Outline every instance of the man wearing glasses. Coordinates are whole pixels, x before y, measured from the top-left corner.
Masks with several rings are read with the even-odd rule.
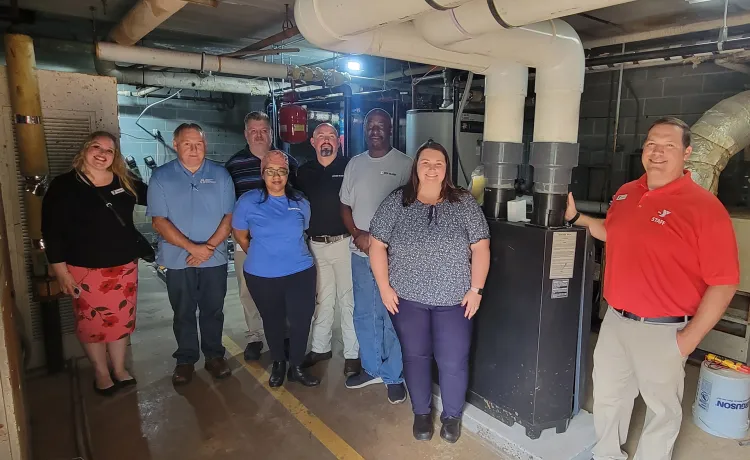
[[[235,154],[226,162],[225,166],[231,176],[234,183],[237,200],[246,192],[263,187],[263,178],[261,174],[261,162],[272,147],[273,132],[269,116],[262,112],[254,111],[246,116],[244,122],[244,135],[247,141],[246,147]],[[247,335],[248,343],[244,352],[244,359],[250,361],[259,360],[263,346],[264,334],[262,320],[256,305],[248,291],[241,269],[247,256],[239,245],[235,244],[234,260],[240,298],[243,309],[248,330]],[[289,155],[289,180],[291,184],[295,184],[298,164],[294,158]]]

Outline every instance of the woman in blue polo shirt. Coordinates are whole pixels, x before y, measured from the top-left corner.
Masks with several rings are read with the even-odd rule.
[[[321,382],[301,367],[304,360],[312,318],[315,308],[316,282],[316,271],[313,258],[306,243],[304,232],[308,228],[310,217],[310,203],[288,184],[289,162],[285,153],[275,150],[267,153],[261,161],[261,169],[264,185],[261,189],[249,191],[241,196],[235,207],[232,222],[234,240],[240,245],[247,255],[243,268],[248,289],[261,314],[265,334],[273,360],[269,386],[280,387],[286,373],[289,380],[298,382],[306,386],[316,386]],[[287,374],[284,344],[287,320],[289,324],[290,347],[289,354],[290,367]]]

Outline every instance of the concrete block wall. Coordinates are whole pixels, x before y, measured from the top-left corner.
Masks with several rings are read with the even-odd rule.
[[[147,106],[163,99],[163,97],[144,97],[118,96],[119,120],[121,149],[124,155],[133,157],[144,179],[147,183],[151,173],[143,160],[150,155],[159,166],[175,158],[174,152],[148,134],[160,134],[167,146],[172,147],[173,132],[182,122],[193,122],[198,124],[205,130],[207,143],[207,158],[223,163],[246,144],[243,133],[243,121],[246,114],[254,110],[263,110],[264,98],[185,90],[181,95],[153,106],[141,118],[139,122],[147,131],[136,125],[137,118]],[[135,214],[135,222],[140,231],[150,238],[155,236],[149,220],[145,215],[145,209],[139,207]],[[180,96],[215,99],[222,102],[195,101],[180,99]],[[134,87],[127,85],[118,85],[118,91],[136,91]],[[166,90],[161,90],[155,94],[166,94]]]
[[[618,154],[613,154],[614,123],[619,72],[590,73],[586,75],[580,115],[579,140],[581,147],[580,165],[591,166],[612,164],[614,172],[609,194],[614,193],[617,187],[627,180],[628,168],[631,176],[641,173],[640,159],[637,149],[641,148],[650,125],[658,118],[669,115],[678,117],[691,126],[709,109],[722,100],[750,88],[750,76],[725,69],[709,61],[695,66],[689,64],[628,70],[624,71],[620,115]]]

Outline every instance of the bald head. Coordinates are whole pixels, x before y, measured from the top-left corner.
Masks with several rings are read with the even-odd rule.
[[[365,132],[368,149],[371,156],[376,157],[380,157],[386,155],[391,149],[391,141],[392,125],[390,115],[383,109],[377,108],[369,111],[365,118]]]
[[[315,150],[318,161],[321,165],[326,166],[330,164],[336,157],[339,146],[339,137],[338,132],[334,126],[328,123],[322,123],[315,128],[311,139],[311,143]]]

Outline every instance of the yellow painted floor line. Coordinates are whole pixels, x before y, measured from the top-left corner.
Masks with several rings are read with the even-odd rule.
[[[309,431],[315,437],[338,459],[345,460],[365,460],[355,450],[331,429],[326,425],[294,396],[283,387],[271,389],[268,384],[269,373],[257,363],[246,363],[242,357],[243,350],[232,340],[228,336],[223,336],[223,343],[227,350],[242,366],[249,373]]]

